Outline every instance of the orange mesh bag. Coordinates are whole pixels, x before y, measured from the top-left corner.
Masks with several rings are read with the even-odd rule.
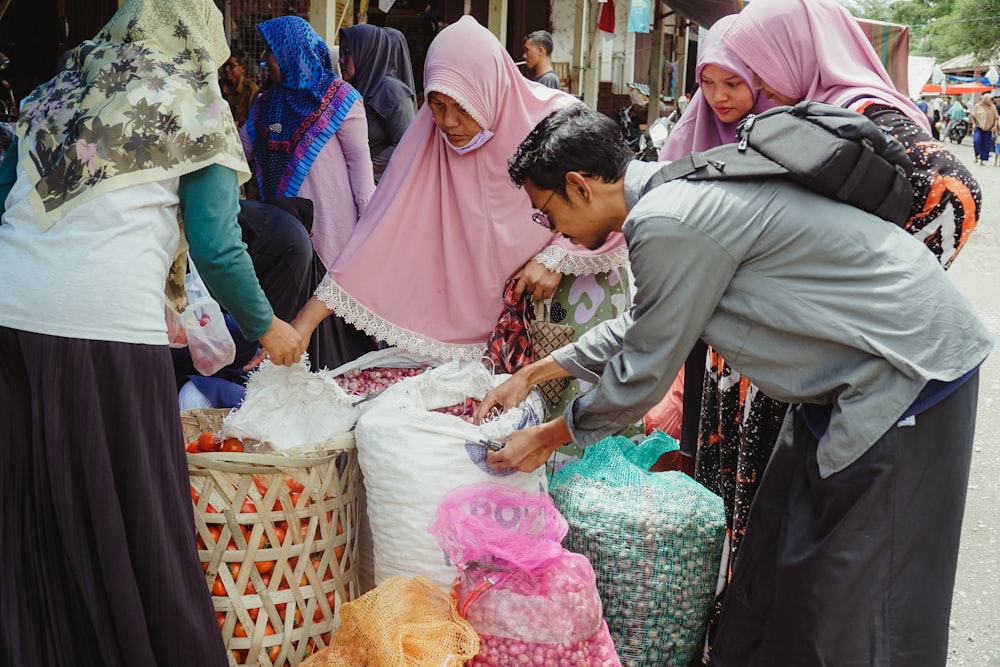
[[[451,600],[430,581],[421,577],[393,576],[355,601],[343,605],[340,612],[341,624],[334,634],[330,646],[309,658],[301,667],[415,667],[427,665],[446,667],[460,667],[479,652],[479,639],[472,627],[459,616]]]

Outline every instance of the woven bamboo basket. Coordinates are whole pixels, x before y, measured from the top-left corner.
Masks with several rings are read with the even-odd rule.
[[[359,597],[357,532],[358,528],[357,498],[358,466],[353,433],[333,438],[308,454],[295,455],[211,452],[187,455],[199,555],[232,667],[255,664],[264,667],[296,666],[311,654],[327,646],[338,622],[339,606]],[[218,431],[228,410],[200,409],[180,413],[186,441],[194,440],[204,431]]]

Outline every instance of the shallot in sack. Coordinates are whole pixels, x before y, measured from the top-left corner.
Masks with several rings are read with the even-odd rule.
[[[553,475],[551,486],[554,503],[570,525],[565,547],[587,556],[594,567],[608,625],[623,664],[627,667],[686,667],[700,646],[716,589],[725,534],[725,518],[722,499],[680,471],[649,473],[649,468],[665,452],[677,449],[676,440],[656,431],[639,445],[621,436],[607,438],[586,448],[582,459],[571,462]]]
[[[492,481],[530,491],[546,490],[547,483],[543,467],[528,474],[511,469],[496,472],[485,463],[488,451],[482,440],[500,438],[520,428],[537,424],[542,410],[541,399],[534,393],[522,404],[481,425],[472,424],[462,415],[447,413],[440,409],[467,405],[468,399],[481,400],[488,391],[508,376],[495,376],[479,362],[450,362],[413,377],[409,377],[386,388],[376,399],[360,404],[361,414],[354,431],[367,499],[367,513],[373,537],[374,577],[376,585],[393,575],[426,577],[446,589],[454,579],[455,569],[427,530],[441,501],[448,491],[465,484]]]
[[[524,491],[492,483],[482,483],[458,488],[443,499],[431,528],[445,552],[461,571],[452,588],[461,615],[471,624],[480,637],[480,652],[467,664],[488,667],[532,665],[567,667],[621,667],[602,612],[602,604],[596,588],[594,570],[586,558],[563,548],[561,542],[569,527],[546,493]]]

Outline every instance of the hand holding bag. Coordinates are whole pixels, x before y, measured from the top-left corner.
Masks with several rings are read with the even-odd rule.
[[[486,358],[491,362],[495,373],[514,373],[523,366],[546,356],[552,351],[573,342],[574,327],[552,323],[548,317],[547,301],[535,303],[533,310],[530,295],[522,294],[520,298],[513,297],[516,280],[512,278],[505,284],[504,299],[504,309],[487,344]],[[540,383],[538,387],[549,407],[559,402],[563,389],[563,378]]]

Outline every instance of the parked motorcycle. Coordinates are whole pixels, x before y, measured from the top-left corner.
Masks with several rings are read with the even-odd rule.
[[[948,139],[953,143],[961,144],[963,140],[971,131],[971,126],[968,119],[963,119],[952,124],[948,131]]]
[[[626,106],[619,109],[617,120],[626,141],[637,159],[645,161],[657,161],[659,150],[666,140],[669,130],[678,118],[676,111],[665,117],[658,118],[644,130],[640,130],[640,124],[632,115],[632,106]]]

